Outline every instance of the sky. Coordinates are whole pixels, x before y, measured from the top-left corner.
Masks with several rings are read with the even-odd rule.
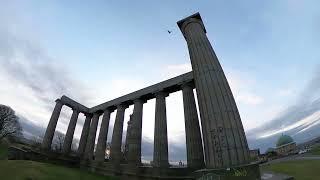
[[[185,39],[176,24],[179,20],[196,12],[200,13],[207,31],[207,35],[221,63],[235,97],[246,133],[260,128],[288,112],[288,108],[310,102],[319,97],[320,87],[319,66],[320,58],[320,20],[319,2],[310,0],[300,1],[296,0],[240,1],[182,1],[177,0],[147,1],[104,1],[100,0],[86,1],[72,0],[68,1],[4,0],[0,2],[0,103],[11,106],[18,115],[25,118],[42,127],[46,127],[55,104],[55,100],[64,94],[89,108],[107,101],[192,70]],[[169,154],[173,155],[174,146],[184,147],[185,140],[182,96],[181,92],[176,92],[167,97],[167,106]],[[143,138],[153,142],[155,100],[150,100],[144,105],[143,126]],[[65,133],[72,111],[69,107],[64,107],[56,129]],[[281,133],[288,130],[281,127],[272,126],[271,130],[259,136],[264,137],[274,133]],[[79,138],[84,117],[81,113],[74,137]],[[124,130],[134,107],[130,106],[126,111]],[[113,112],[111,119],[108,140],[110,140],[115,116]],[[320,114],[318,109],[310,115],[309,119]],[[302,123],[299,118],[295,123]],[[168,30],[173,31],[169,35]]]

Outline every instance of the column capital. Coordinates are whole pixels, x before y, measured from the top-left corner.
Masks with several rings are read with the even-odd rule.
[[[91,113],[83,113],[84,115],[85,116],[89,118],[89,117],[92,118],[93,116],[93,114]]]
[[[121,103],[116,106],[118,110],[120,108],[121,108],[125,109],[129,107],[128,104],[122,103]]]
[[[104,109],[103,113],[109,112],[110,113],[114,111],[115,110],[110,109],[112,108],[107,108],[105,109]]]
[[[56,99],[55,102],[57,103],[64,104],[61,99]]]
[[[74,107],[71,108],[73,111],[74,112],[80,113],[80,110]]]
[[[198,12],[194,14],[181,20],[177,22],[177,26],[178,25],[180,29],[183,33],[184,35],[185,29],[190,23],[199,23],[202,27],[205,34],[206,32],[206,30],[201,17],[199,12]]]
[[[141,102],[142,104],[147,102],[147,100],[140,98],[136,98],[138,99],[134,99],[133,102],[136,103]]]
[[[188,87],[194,89],[194,85],[195,86],[193,81],[186,81],[181,83],[181,88],[183,89]]]
[[[159,97],[168,97],[169,95],[169,93],[168,92],[160,91],[159,92],[155,92],[154,94],[156,98]]]
[[[95,111],[97,112],[93,112],[93,116],[99,116],[103,114],[103,112],[101,111]]]

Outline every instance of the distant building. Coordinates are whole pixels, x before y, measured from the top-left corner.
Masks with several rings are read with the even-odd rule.
[[[297,149],[299,150],[303,150],[310,149],[315,146],[320,146],[320,137],[317,137],[313,139],[302,143],[297,145]]]
[[[278,156],[278,154],[275,150],[275,148],[268,148],[264,155],[262,156],[261,156],[260,160],[265,161],[265,160],[269,161],[277,158]]]
[[[278,140],[276,144],[276,148],[273,150],[280,156],[285,156],[290,154],[294,154],[296,151],[296,144],[290,136],[286,135],[282,135]]]
[[[256,159],[257,161],[260,155],[260,150],[258,149],[254,149],[249,151],[251,160],[255,161]]]
[[[279,156],[280,155],[285,156],[290,154],[294,154],[296,151],[296,143],[294,142],[290,142],[292,143],[288,143],[280,146],[275,149],[275,150]]]

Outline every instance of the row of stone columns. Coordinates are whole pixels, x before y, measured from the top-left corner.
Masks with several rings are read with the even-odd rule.
[[[106,142],[108,131],[111,111],[113,110],[107,109],[103,112],[85,113],[86,118],[83,127],[77,153],[83,160],[92,161],[94,157],[94,160],[99,163],[104,162],[105,158]],[[193,88],[192,83],[187,83],[182,86],[185,120],[185,125],[187,148],[187,157],[189,166],[194,168],[203,167],[204,163],[203,158],[202,142],[201,138],[197,112],[193,92]],[[155,109],[154,146],[153,167],[169,167],[168,154],[167,120],[166,113],[166,97],[170,94],[163,92],[155,93],[156,102]],[[128,125],[126,141],[126,158],[128,163],[135,166],[141,165],[141,151],[143,105],[146,101],[142,99],[136,99],[134,102],[134,106],[133,113],[130,117]],[[114,164],[119,164],[123,157],[121,150],[124,118],[125,110],[128,106],[124,104],[119,104],[117,107],[117,112],[113,130],[110,154],[110,159]],[[47,150],[50,149],[54,133],[63,103],[58,99],[50,120],[42,145],[42,148]],[[77,109],[73,109],[73,111],[66,134],[63,146],[63,153],[68,154],[70,153],[73,137],[79,113],[80,113]],[[95,140],[99,118],[103,113],[103,116],[96,149],[94,153]]]
[[[206,168],[217,168],[230,167],[244,164],[249,162],[248,146],[245,134],[239,113],[232,93],[222,68],[216,55],[206,35],[206,30],[199,13],[197,13],[178,22],[178,25],[184,36],[187,43],[193,71],[194,83],[197,93],[201,122],[204,150],[204,155],[203,151],[199,122],[193,92],[193,88],[191,83],[187,83],[182,86],[185,120],[185,124],[187,151],[187,160],[190,167],[200,168],[204,166],[204,156]],[[169,95],[164,92],[158,92],[155,94],[156,100],[156,104],[154,138],[154,154],[153,165],[156,167],[168,167],[168,149],[167,124],[165,98]],[[141,139],[143,100],[138,99],[134,101],[134,111],[132,115],[130,129],[127,139],[127,158],[129,163],[137,165],[141,163]],[[103,112],[96,112],[92,114],[87,114],[79,145],[78,154],[88,160],[92,160],[94,153],[94,147],[97,127],[100,116]],[[117,113],[113,132],[110,158],[115,163],[119,163],[122,158],[121,150],[124,116],[127,105],[120,103],[117,107]],[[111,111],[107,108],[104,113],[95,156],[97,162],[103,162],[104,156],[110,116]],[[57,100],[45,134],[42,146],[43,149],[50,149],[51,144],[58,119],[63,104],[61,100]],[[78,109],[73,109],[73,113],[68,128],[63,148],[63,153],[69,153],[77,120],[79,113]]]

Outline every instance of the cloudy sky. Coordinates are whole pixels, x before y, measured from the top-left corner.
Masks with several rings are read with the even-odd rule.
[[[86,106],[91,107],[115,98],[186,72],[191,71],[191,67],[186,43],[176,24],[177,21],[196,12],[200,12],[207,30],[207,35],[223,67],[235,97],[242,119],[246,131],[250,131],[283,115],[291,106],[311,102],[319,97],[320,87],[319,67],[320,57],[320,14],[318,1],[281,0],[259,1],[213,1],[207,2],[178,0],[172,1],[101,1],[72,1],[2,0],[0,6],[0,103],[11,106],[17,113],[40,126],[46,127],[57,98],[66,95]],[[175,146],[184,147],[184,135],[182,93],[178,92],[167,97],[168,132],[170,157]],[[146,140],[153,142],[154,114],[154,100],[150,100],[144,107],[143,126],[143,135]],[[57,129],[62,132],[66,131],[71,112],[70,108],[64,107]],[[80,114],[75,136],[79,138],[84,117]],[[112,127],[116,113],[112,113],[108,138],[111,139]],[[286,131],[283,126],[262,136]],[[134,107],[130,107],[126,112],[126,122]],[[316,116],[320,114],[319,109],[310,114]],[[173,31],[168,35],[167,30]]]

